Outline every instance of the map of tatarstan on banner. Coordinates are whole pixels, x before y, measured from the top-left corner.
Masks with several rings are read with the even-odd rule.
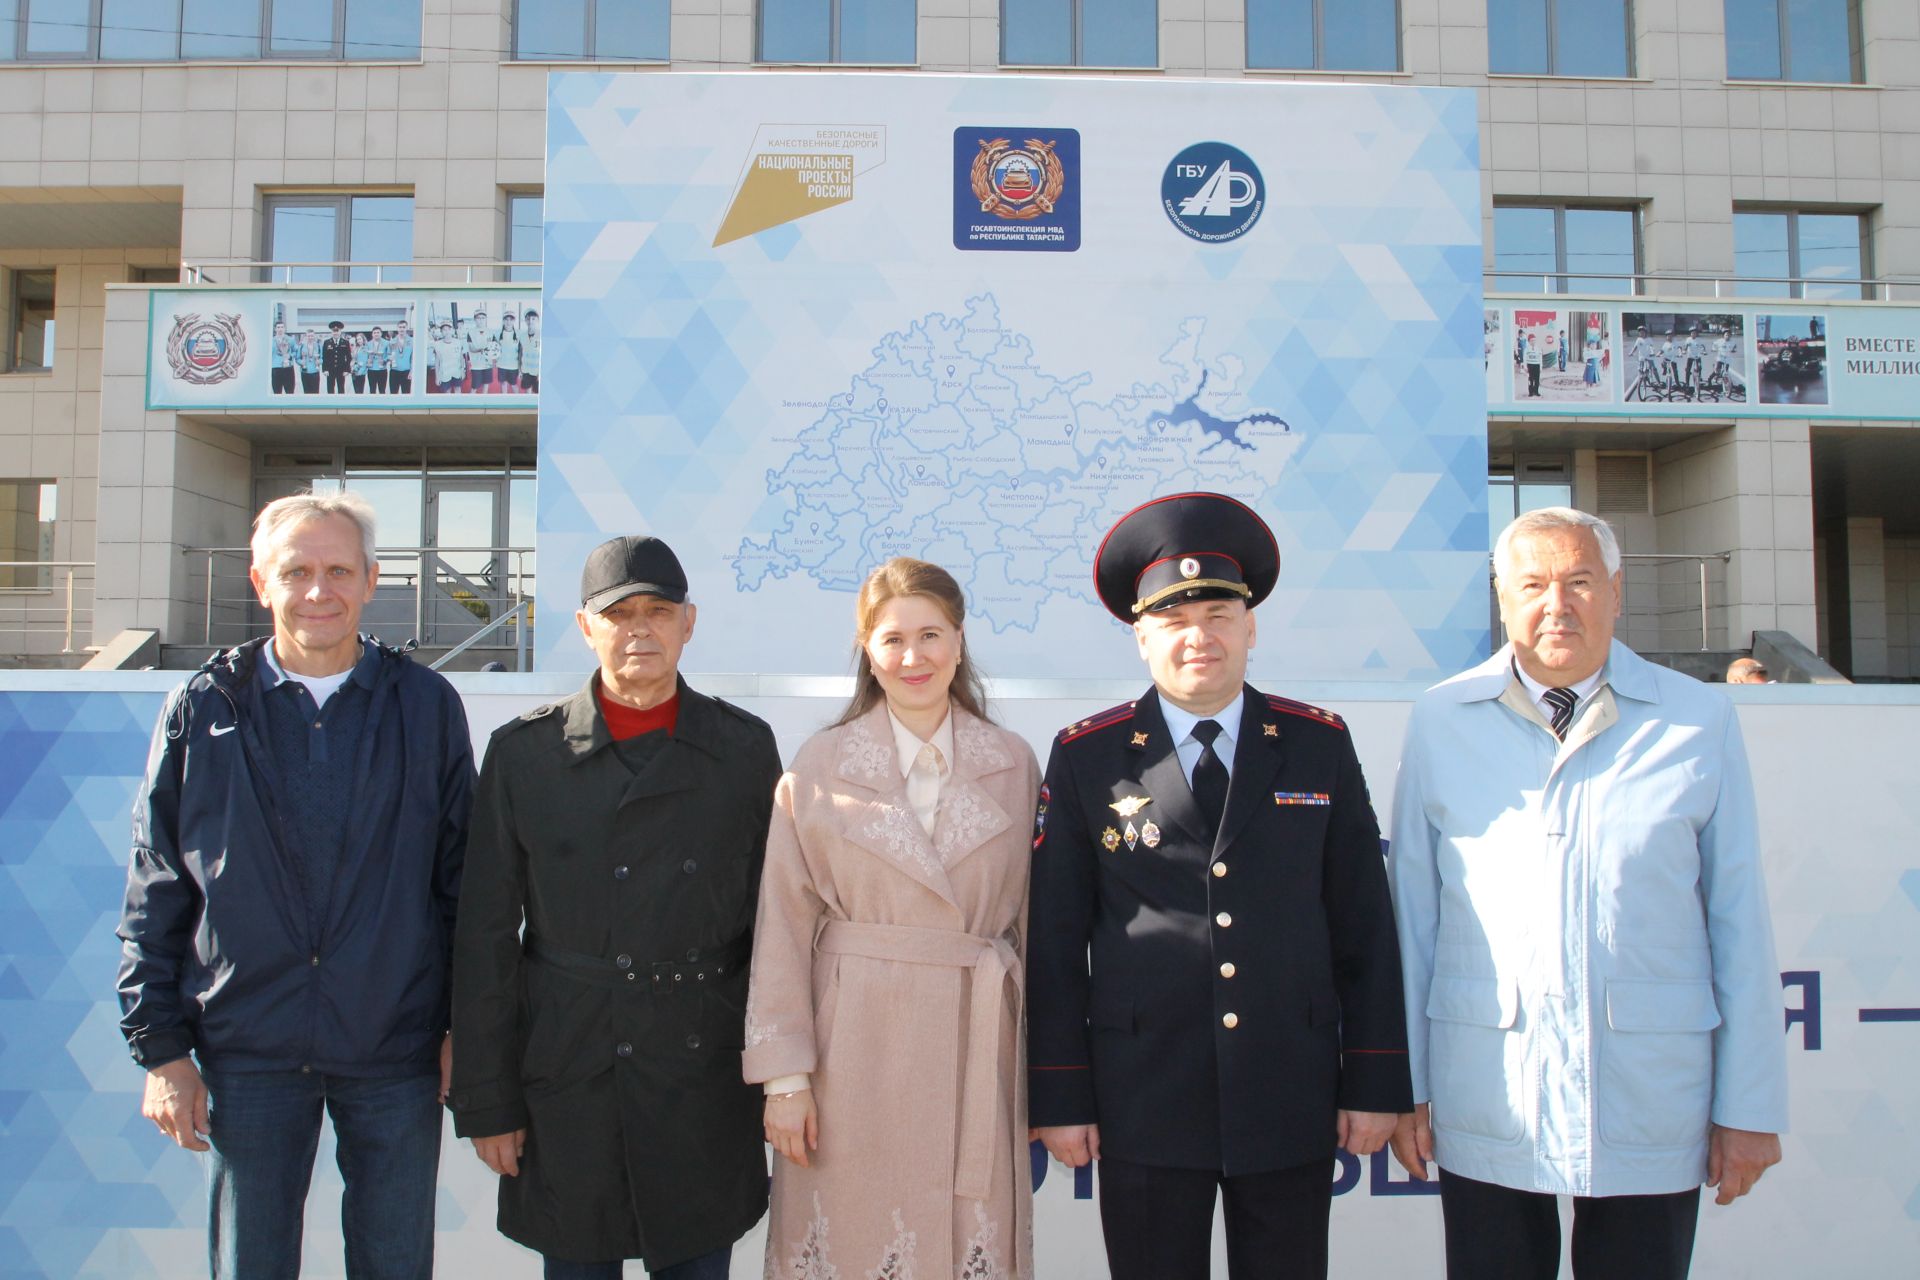
[[[957,567],[975,617],[993,631],[1037,629],[1043,601],[1065,596],[1094,605],[1090,532],[1117,511],[1164,492],[1205,488],[1256,503],[1275,483],[1302,438],[1278,415],[1236,403],[1244,362],[1230,353],[1203,355],[1204,319],[1186,319],[1154,370],[1119,392],[1091,388],[1088,374],[1050,371],[1030,338],[1004,325],[994,298],[982,294],[957,315],[930,314],[877,343],[874,361],[798,436],[791,458],[768,475],[768,493],[792,506],[789,516],[768,539],[743,538],[735,564],[736,584],[742,592],[757,592],[766,580],[800,573],[828,590],[854,592],[869,567],[891,556],[912,554]]]

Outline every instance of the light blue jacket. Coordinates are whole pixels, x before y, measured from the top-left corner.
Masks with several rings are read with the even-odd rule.
[[[1613,643],[1603,681],[1559,744],[1513,672],[1510,648],[1424,694],[1413,710],[1397,783],[1389,867],[1403,961],[1414,1099],[1431,1103],[1437,1162],[1449,1172],[1509,1187],[1585,1196],[1666,1193],[1694,1188],[1706,1177],[1709,1125],[1781,1133],[1788,1122],[1783,1004],[1762,870],[1753,791],[1737,719],[1725,695]]]

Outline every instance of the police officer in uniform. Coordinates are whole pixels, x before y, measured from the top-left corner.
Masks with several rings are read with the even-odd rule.
[[[508,723],[493,735],[479,782],[455,938],[452,1101],[457,1132],[500,1177],[499,1229],[544,1255],[547,1280],[618,1280],[622,1258],[642,1258],[655,1280],[725,1280],[731,1246],[762,1216],[768,1201],[760,1087],[743,1082],[744,1013],[757,893],[780,761],[770,727],[740,709],[692,690],[678,674],[678,659],[695,626],[682,565],[663,541],[630,536],[603,543],[586,560],[577,622],[600,664],[579,693]]]
[[[1243,679],[1256,632],[1253,610],[1274,588],[1280,561],[1273,534],[1249,507],[1219,494],[1189,493],[1153,500],[1120,519],[1096,554],[1097,593],[1113,615],[1130,624],[1156,686],[1142,697],[1064,728],[1053,745],[1040,802],[1032,875],[1029,969],[1029,1120],[1052,1155],[1073,1166],[1097,1160],[1102,1223],[1113,1280],[1206,1280],[1216,1192],[1223,1197],[1231,1277],[1324,1277],[1335,1145],[1361,1156],[1380,1149],[1411,1102],[1397,945],[1375,818],[1347,727],[1334,713],[1256,690]]]

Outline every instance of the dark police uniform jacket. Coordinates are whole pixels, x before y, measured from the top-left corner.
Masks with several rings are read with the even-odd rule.
[[[1057,736],[1046,771],[1033,854],[1029,970],[1029,1121],[1035,1127],[1098,1123],[1102,1154],[1141,1164],[1252,1175],[1333,1157],[1337,1109],[1400,1113],[1412,1109],[1398,953],[1376,821],[1348,731],[1338,715],[1248,688],[1235,746],[1226,811],[1216,840],[1210,844],[1154,693],[1070,726]]]
[[[539,1251],[581,1262],[642,1256],[653,1271],[731,1244],[757,1222],[767,1203],[761,1088],[743,1082],[741,1060],[751,935],[774,789],[782,770],[773,734],[764,721],[680,684],[676,731],[614,743],[594,695],[597,672],[583,691],[507,724],[494,734],[480,776],[455,939],[452,1106],[462,1138],[529,1130],[518,1176],[500,1179],[499,1227],[504,1234]]]

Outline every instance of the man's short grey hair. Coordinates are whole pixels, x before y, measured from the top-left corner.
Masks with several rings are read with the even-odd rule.
[[[1511,522],[1499,535],[1493,551],[1493,561],[1496,579],[1504,579],[1511,565],[1513,541],[1517,538],[1566,529],[1590,529],[1598,544],[1606,573],[1610,576],[1620,572],[1621,552],[1617,538],[1609,523],[1597,516],[1568,507],[1546,507],[1524,513]]]
[[[282,532],[309,520],[333,515],[344,516],[355,524],[360,534],[365,568],[370,572],[376,560],[376,519],[373,507],[364,497],[345,490],[332,494],[303,493],[276,499],[263,508],[255,518],[250,546],[253,566],[263,570],[267,567],[273,544]]]

